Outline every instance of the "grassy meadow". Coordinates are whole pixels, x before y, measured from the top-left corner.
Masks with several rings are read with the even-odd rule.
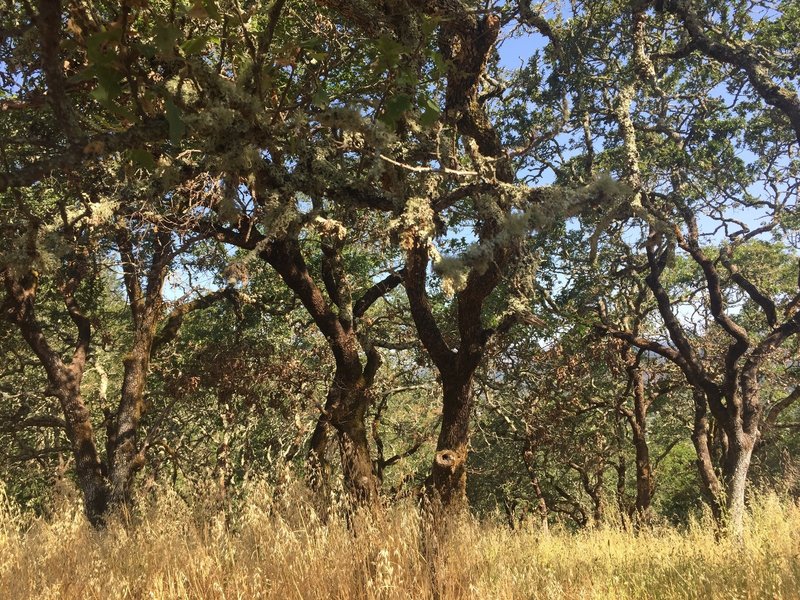
[[[573,533],[558,525],[545,532],[532,526],[511,531],[500,518],[478,521],[467,517],[436,537],[423,517],[410,505],[392,507],[375,521],[360,520],[349,528],[343,518],[320,519],[299,493],[276,495],[255,489],[240,509],[223,513],[207,501],[188,504],[170,493],[145,506],[126,526],[115,520],[103,531],[92,531],[77,508],[53,510],[54,518],[33,518],[21,514],[5,501],[0,518],[0,598],[52,600],[134,598],[248,599],[252,598],[307,599],[357,598],[374,599],[412,598],[417,599],[506,598],[561,599],[692,598],[703,599],[800,598],[800,506],[765,494],[753,503],[744,540],[717,539],[711,524],[700,519],[682,530],[664,525],[634,534],[612,524]]]

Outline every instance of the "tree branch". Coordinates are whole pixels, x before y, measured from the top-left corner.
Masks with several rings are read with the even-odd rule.
[[[664,9],[680,19],[692,40],[693,46],[704,54],[721,62],[734,66],[743,71],[759,96],[768,104],[782,111],[790,121],[798,141],[800,142],[800,98],[792,91],[777,84],[768,70],[769,65],[754,54],[750,46],[743,42],[726,43],[712,39],[707,32],[713,31],[713,26],[700,18],[693,8],[690,0],[670,0],[663,3]]]
[[[402,283],[405,275],[405,267],[390,274],[381,281],[376,283],[366,291],[355,303],[353,309],[353,314],[354,318],[358,318],[364,315],[369,308],[380,298],[393,289]]]

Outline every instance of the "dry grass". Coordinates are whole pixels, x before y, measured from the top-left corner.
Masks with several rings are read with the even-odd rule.
[[[434,544],[423,519],[409,506],[390,509],[378,525],[358,524],[356,537],[340,519],[322,524],[300,495],[286,493],[276,499],[262,489],[251,494],[252,499],[227,525],[224,515],[198,505],[193,509],[169,494],[127,528],[114,523],[104,532],[92,531],[76,510],[61,510],[57,519],[26,519],[6,506],[0,512],[0,599],[221,598],[322,598],[488,598],[699,598],[800,598],[800,507],[765,494],[753,510],[744,542],[716,541],[711,527],[697,522],[684,532],[665,527],[634,535],[610,526],[574,534],[563,531],[509,530],[499,523],[464,520]]]

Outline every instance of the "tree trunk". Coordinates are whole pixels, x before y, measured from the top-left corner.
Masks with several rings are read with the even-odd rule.
[[[745,506],[745,494],[748,472],[754,446],[756,441],[755,436],[740,431],[728,434],[728,450],[724,461],[722,470],[725,493],[725,520],[724,525],[728,532],[735,537],[741,538],[743,534]]]
[[[636,498],[632,516],[635,523],[645,523],[650,522],[652,497],[655,486],[647,436],[647,413],[650,403],[646,392],[645,379],[639,367],[640,354],[634,357],[627,346],[623,352],[628,365],[627,369],[630,379],[634,402],[633,411],[625,409],[624,413],[630,426],[636,461]]]
[[[549,510],[543,493],[541,487],[540,482],[534,462],[534,455],[532,445],[528,438],[523,449],[523,460],[529,475],[534,494],[537,500],[536,507],[536,511],[540,519],[541,526],[544,531],[548,531],[548,516]]]
[[[645,431],[638,427],[633,429],[633,433],[636,461],[636,497],[635,506],[636,520],[639,522],[645,522],[649,521],[651,514],[651,506],[654,487],[653,473],[648,444]]]
[[[725,412],[718,415],[716,426],[716,437],[722,441],[720,449],[721,456],[720,465],[721,479],[717,474],[710,445],[710,429],[706,412],[705,396],[695,391],[695,427],[692,438],[697,452],[701,478],[705,494],[711,507],[713,516],[719,527],[738,539],[743,535],[745,507],[745,495],[748,473],[753,451],[759,436],[757,427],[758,413],[751,410],[746,420],[739,417],[742,409],[734,400],[729,399]],[[758,406],[751,398],[740,404],[746,406]]]
[[[605,521],[605,502],[602,481],[602,471],[600,471],[597,476],[597,482],[594,487],[586,488],[587,493],[591,498],[593,506],[593,522],[595,526],[599,526]]]
[[[616,497],[619,514],[623,527],[627,529],[628,525],[627,517],[632,513],[626,496],[627,462],[624,455],[619,455],[617,464],[613,465],[617,474]]]
[[[114,423],[113,436],[109,441],[109,451],[111,490],[112,503],[125,507],[131,504],[131,484],[136,473],[143,465],[144,459],[137,439],[139,426],[144,410],[144,394],[149,366],[151,347],[154,335],[154,327],[149,325],[146,332],[139,332],[130,353],[124,359],[124,374],[121,392],[121,398]]]
[[[531,480],[537,502],[536,510],[540,520],[541,529],[545,532],[549,532],[548,521],[548,512],[549,512],[546,501],[543,494],[538,477],[536,475],[532,475]]]
[[[457,509],[466,508],[466,467],[469,437],[469,423],[472,401],[472,376],[443,382],[443,416],[431,476],[435,501],[441,504],[442,508]]]
[[[714,467],[709,441],[709,426],[706,401],[703,392],[694,390],[695,409],[694,424],[692,439],[698,459],[697,464],[702,486],[703,494],[710,507],[715,521],[721,522],[723,515],[722,502],[723,492],[722,487]]]
[[[8,295],[3,305],[8,320],[17,325],[23,338],[39,359],[47,375],[48,383],[47,394],[58,399],[63,413],[68,437],[75,462],[75,467],[79,488],[83,497],[85,514],[94,527],[99,527],[104,524],[109,502],[109,488],[97,447],[90,414],[84,403],[81,393],[81,388],[91,336],[91,327],[88,319],[81,313],[74,300],[73,292],[80,280],[72,279],[60,289],[71,316],[77,327],[78,338],[70,365],[66,364],[58,353],[51,347],[35,314],[35,305],[38,287],[38,274],[32,271],[19,278],[7,269],[3,274]]]
[[[55,392],[65,416],[66,429],[75,461],[75,468],[79,488],[83,497],[84,511],[91,524],[96,527],[103,526],[109,503],[109,489],[108,482],[104,475],[102,463],[96,445],[89,412],[83,402],[79,388],[72,382],[61,385]]]
[[[277,239],[259,253],[278,273],[284,282],[301,301],[320,331],[326,338],[336,362],[336,370],[323,413],[312,436],[309,460],[312,473],[312,485],[324,486],[327,478],[326,455],[329,425],[336,429],[340,444],[340,453],[345,484],[355,505],[378,505],[378,485],[373,471],[364,419],[371,400],[369,392],[379,361],[379,355],[361,347],[353,319],[363,314],[375,300],[402,281],[402,276],[394,275],[370,288],[358,302],[353,303],[341,262],[340,249],[332,246],[323,246],[323,279],[330,300],[338,309],[333,310],[310,274],[296,239]],[[364,350],[368,355],[366,365],[362,364],[360,350]]]
[[[739,382],[739,390],[729,387],[727,391],[727,417],[722,424],[726,435],[725,455],[722,465],[722,475],[725,491],[726,520],[724,524],[729,534],[740,540],[743,536],[745,505],[745,495],[748,473],[753,451],[760,437],[759,426],[761,414],[759,399],[759,383],[758,360],[753,361],[751,356],[743,369]],[[761,353],[760,348],[753,353],[758,357]]]
[[[355,417],[336,425],[339,441],[343,474],[345,485],[355,506],[372,509],[378,506],[378,488],[369,449],[367,433],[363,417]]]
[[[328,445],[330,433],[329,413],[332,408],[332,395],[330,390],[323,414],[320,415],[310,440],[307,462],[308,469],[307,480],[309,485],[314,492],[325,495],[327,491],[327,487],[331,472],[328,456]]]
[[[326,458],[330,427],[335,430],[338,438],[344,483],[354,507],[361,506],[374,508],[378,501],[378,485],[371,457],[365,420],[366,413],[371,401],[370,392],[363,377],[355,382],[348,381],[341,373],[337,372],[329,390],[324,413],[319,419],[312,437],[308,458],[310,465],[312,486],[320,492],[325,489],[330,469]]]
[[[232,467],[230,459],[230,447],[231,429],[234,418],[233,407],[232,409],[233,394],[230,389],[223,387],[218,390],[217,396],[218,408],[222,431],[222,438],[217,448],[216,456],[215,473],[220,497],[223,502],[227,501],[230,487],[232,482]]]

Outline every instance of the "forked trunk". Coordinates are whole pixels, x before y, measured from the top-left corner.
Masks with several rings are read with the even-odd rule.
[[[759,433],[746,432],[741,421],[732,416],[727,416],[727,422],[717,425],[724,433],[725,442],[720,471],[721,479],[717,474],[710,446],[708,420],[703,407],[696,408],[695,429],[693,435],[704,493],[711,507],[713,516],[720,528],[735,537],[740,538],[743,534],[745,507],[745,496],[747,477],[754,447]]]
[[[592,521],[594,526],[599,526],[605,521],[605,501],[603,471],[603,464],[599,465],[591,478],[589,471],[583,468],[579,469],[580,478],[584,491],[589,497],[592,503]],[[571,466],[576,464],[571,462]]]
[[[91,336],[90,322],[81,312],[75,301],[73,293],[80,280],[75,278],[69,279],[61,289],[70,316],[77,327],[78,338],[70,365],[65,363],[59,353],[51,347],[35,314],[35,307],[38,285],[38,274],[33,270],[19,278],[8,269],[3,273],[7,294],[3,307],[6,318],[19,327],[21,335],[39,359],[47,374],[49,395],[57,398],[63,412],[67,435],[73,455],[78,483],[83,499],[85,514],[94,527],[103,526],[109,503],[109,490],[102,463],[97,448],[90,414],[83,401],[81,388]]]
[[[337,372],[329,390],[324,413],[320,418],[312,435],[308,457],[311,487],[320,493],[325,491],[330,470],[327,455],[329,436],[331,429],[335,430],[338,438],[344,483],[354,507],[376,507],[378,500],[378,485],[371,457],[365,421],[366,413],[370,403],[370,394],[363,377],[355,382],[349,382]]]
[[[536,511],[539,517],[542,529],[548,531],[548,516],[549,510],[543,493],[541,487],[540,482],[534,462],[534,455],[530,439],[527,440],[523,452],[523,461],[529,474],[531,486],[532,486],[536,500]]]
[[[531,481],[537,501],[536,510],[538,516],[540,520],[541,529],[546,532],[549,530],[548,523],[548,507],[542,491],[538,477],[534,475],[532,476]]]

